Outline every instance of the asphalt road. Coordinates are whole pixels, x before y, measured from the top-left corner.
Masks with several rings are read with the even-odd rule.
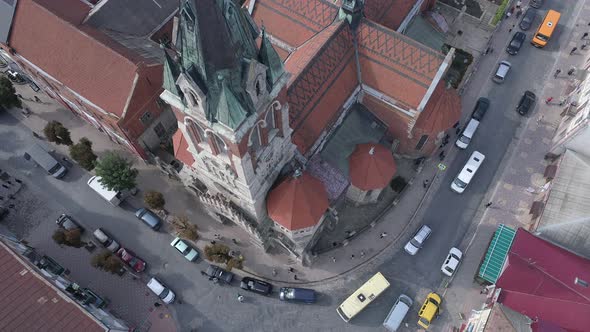
[[[76,168],[62,181],[53,179],[22,159],[22,152],[35,140],[24,126],[7,114],[0,114],[0,159],[5,169],[20,174],[29,174],[23,180],[28,187],[46,201],[45,208],[51,211],[66,211],[84,224],[89,229],[103,227],[115,235],[119,241],[133,250],[149,263],[147,274],[156,275],[176,292],[185,304],[172,305],[183,331],[194,329],[201,331],[292,331],[299,330],[322,331],[373,331],[382,329],[381,324],[396,297],[403,292],[414,298],[415,303],[407,320],[410,324],[409,330],[414,330],[417,311],[426,293],[437,289],[443,280],[439,268],[450,247],[458,245],[464,237],[466,231],[492,180],[519,125],[526,121],[513,110],[524,90],[532,90],[542,99],[540,93],[544,81],[551,75],[559,47],[565,42],[570,30],[566,26],[576,9],[571,1],[548,1],[544,8],[553,8],[562,12],[562,20],[548,47],[540,50],[533,48],[527,41],[517,56],[509,56],[502,50],[510,38],[506,36],[507,25],[494,39],[494,54],[483,60],[481,66],[464,98],[464,110],[470,112],[478,96],[487,96],[491,101],[491,106],[468,149],[460,152],[444,174],[441,186],[427,210],[422,222],[430,225],[434,232],[423,249],[413,258],[403,252],[391,251],[392,259],[375,269],[365,269],[316,288],[323,292],[317,306],[287,304],[278,300],[276,292],[269,298],[239,291],[247,297],[245,303],[239,303],[236,298],[239,288],[232,286],[215,286],[198,273],[206,267],[205,262],[189,263],[169,246],[172,237],[164,232],[153,232],[138,221],[133,214],[134,206],[126,205],[116,209],[103,200],[85,184],[90,175]],[[381,271],[392,283],[392,287],[349,324],[340,320],[335,310],[342,300],[377,271]],[[450,192],[449,185],[473,150],[477,150],[486,155],[486,160],[464,194],[460,195]],[[489,78],[497,63],[505,58],[514,65],[506,81],[503,85],[494,84]],[[146,296],[130,290],[107,290],[105,296],[113,298],[126,298],[129,306],[133,306],[134,296]],[[103,278],[102,273],[90,273],[77,276],[82,284],[88,280]],[[52,216],[38,223],[55,223]],[[51,240],[47,234],[48,242],[37,244],[50,247]],[[77,266],[66,266],[72,271]],[[538,15],[536,25],[542,20]],[[533,32],[528,31],[529,41]]]

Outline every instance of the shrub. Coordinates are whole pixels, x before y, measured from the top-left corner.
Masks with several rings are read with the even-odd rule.
[[[186,216],[178,216],[174,217],[170,223],[178,237],[194,241],[196,241],[198,238],[197,226],[189,221]]]
[[[119,271],[123,266],[121,261],[111,252],[107,250],[103,250],[103,251],[95,255],[91,259],[91,265],[94,267],[114,274],[119,272]]]
[[[503,0],[499,7],[498,8],[494,17],[491,23],[495,26],[503,17],[505,15],[507,6],[508,6],[509,0]]]
[[[149,191],[144,194],[144,202],[152,209],[157,210],[161,210],[163,209],[165,204],[165,200],[162,193],[155,191]]]
[[[398,193],[402,191],[405,187],[407,185],[407,181],[402,177],[400,176],[396,176],[391,182],[391,189]]]
[[[59,246],[64,245],[72,247],[78,248],[82,247],[83,243],[81,240],[81,233],[79,229],[66,230],[59,228],[53,233],[52,238]]]
[[[69,146],[73,144],[71,140],[70,133],[68,129],[63,126],[63,124],[57,121],[50,121],[43,129],[44,134],[48,140],[48,141],[53,142],[59,145],[65,145]]]
[[[80,164],[80,166],[89,171],[94,169],[97,157],[92,150],[92,142],[85,137],[82,137],[78,143],[70,146],[69,150],[71,158]]]
[[[213,261],[219,263],[225,263],[229,261],[231,257],[229,255],[230,248],[223,244],[216,243],[212,245],[207,245],[204,250],[207,260]]]
[[[22,104],[20,100],[16,94],[16,91],[11,81],[6,77],[2,76],[0,79],[0,109],[3,107],[7,108],[16,107],[21,108]]]

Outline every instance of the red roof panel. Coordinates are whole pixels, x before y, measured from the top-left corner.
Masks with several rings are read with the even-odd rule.
[[[276,187],[269,192],[267,199],[267,209],[269,217],[273,220],[291,231],[311,227],[316,225],[329,206],[327,193],[320,180],[317,179],[304,171],[300,176],[287,178]]]
[[[192,155],[188,150],[188,143],[185,138],[181,130],[177,130],[174,135],[173,138],[174,154],[176,159],[177,159],[187,166],[192,167],[195,160]]]
[[[29,266],[6,247],[5,243],[0,243],[0,293],[0,331],[33,331],[37,330],[50,331],[82,331],[86,332],[107,331],[108,329],[77,305],[64,294],[38,274]]]
[[[590,289],[573,283],[576,277],[590,283],[590,261],[537,237],[522,229],[518,229],[512,246],[509,253],[506,267],[496,284],[502,289],[502,293],[498,301],[530,317],[548,321],[570,331],[587,331],[590,324]]]
[[[396,164],[392,154],[389,149],[382,145],[373,143],[367,143],[363,144],[358,144],[353,152],[349,157],[349,174],[351,182],[355,187],[365,191],[385,188],[389,183],[396,171]]]

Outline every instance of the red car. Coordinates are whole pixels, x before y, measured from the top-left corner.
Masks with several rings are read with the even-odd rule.
[[[128,249],[124,248],[120,248],[117,252],[117,256],[120,257],[123,262],[124,262],[132,268],[137,272],[141,272],[145,270],[146,263],[135,255],[135,253],[134,253]]]

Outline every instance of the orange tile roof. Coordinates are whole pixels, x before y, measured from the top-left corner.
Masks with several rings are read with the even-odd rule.
[[[265,26],[270,33],[275,37],[294,47],[298,47],[317,33],[327,26],[332,23],[338,12],[338,7],[330,3],[319,0],[257,0],[255,4],[252,16],[255,22],[260,26]]]
[[[364,83],[414,108],[418,106],[444,60],[444,55],[385,27],[364,19],[358,29],[358,38],[361,67],[361,73]]]
[[[23,260],[10,250],[4,243],[0,243],[0,285],[0,331],[81,331],[90,332],[107,331],[110,330],[100,323],[57,288],[48,282]]]
[[[60,0],[59,4],[65,5],[60,7],[55,2],[50,11],[39,2],[31,0],[21,0],[14,16],[9,43],[16,52],[68,87],[108,112],[121,116],[131,92],[137,69],[136,63],[140,61],[140,58],[95,29],[84,26],[76,26],[67,21],[77,17],[71,13],[57,12],[67,7],[65,4],[80,3],[74,0]]]
[[[187,166],[192,167],[194,160],[193,155],[188,150],[188,143],[185,138],[181,130],[177,130],[173,136],[173,140],[174,154],[175,158],[177,159]]]
[[[352,185],[360,189],[365,191],[385,188],[391,180],[397,169],[393,156],[389,149],[382,145],[373,143],[366,143],[364,144],[358,144],[355,149],[349,157],[349,175]]]
[[[312,176],[308,172],[303,172],[301,176],[297,177],[292,176],[286,179],[275,188],[270,191],[267,197],[267,211],[270,218],[284,227],[292,231],[315,226],[319,221],[329,206],[327,193],[320,180]]]
[[[444,81],[441,81],[435,89],[425,108],[420,114],[417,121],[416,120],[415,128],[434,134],[450,129],[461,117],[461,102],[460,97],[455,89],[446,89]]]

